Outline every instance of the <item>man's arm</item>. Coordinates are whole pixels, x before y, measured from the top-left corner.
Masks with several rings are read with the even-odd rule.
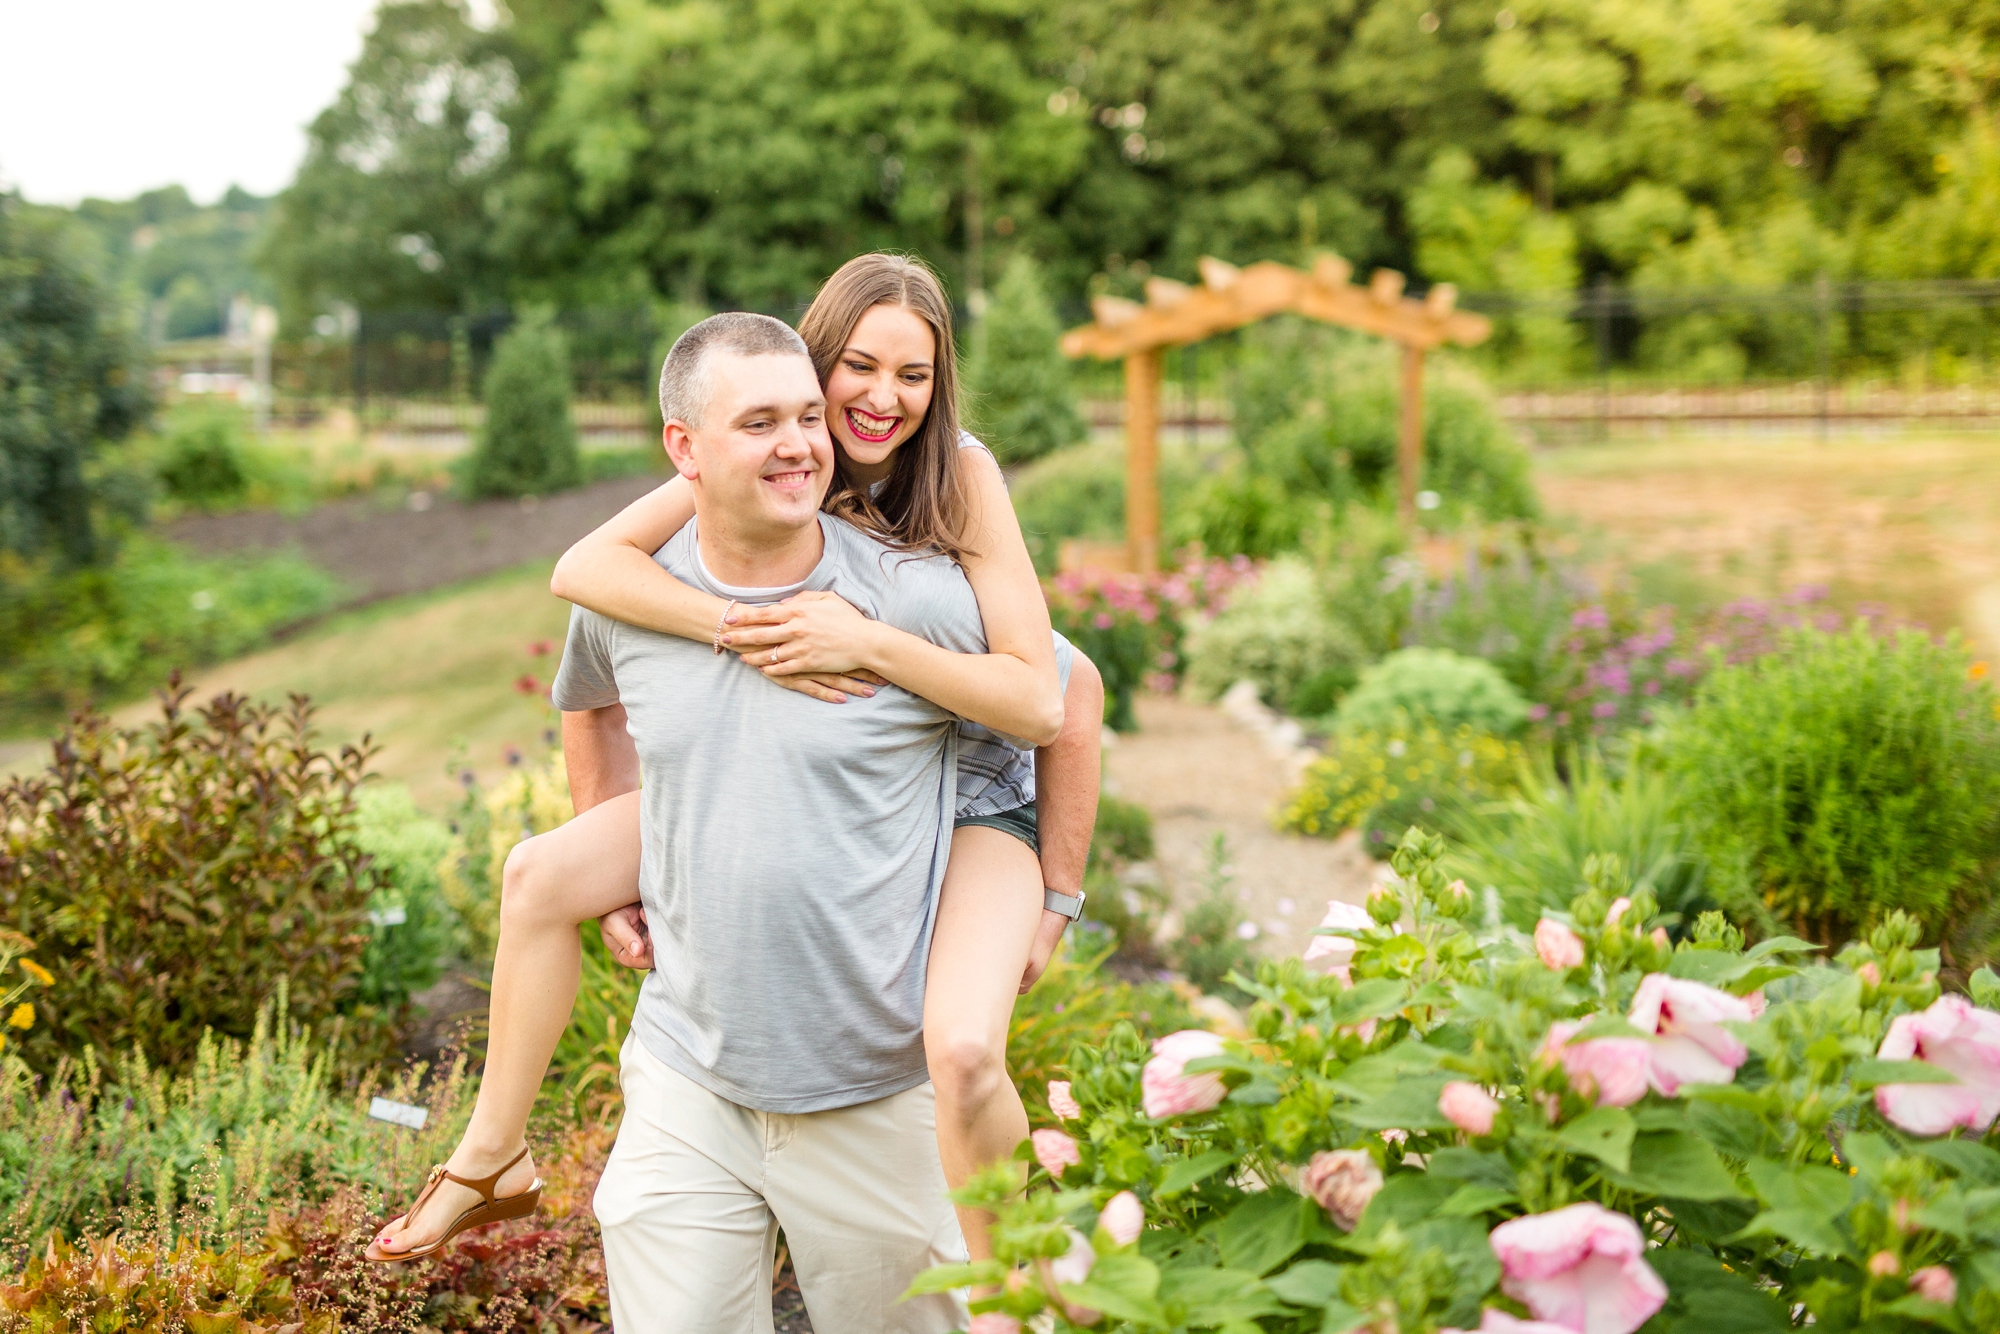
[[[575,812],[580,813],[611,798],[636,790],[641,786],[639,765],[635,746],[627,730],[625,711],[621,703],[601,708],[562,714],[562,748]]]

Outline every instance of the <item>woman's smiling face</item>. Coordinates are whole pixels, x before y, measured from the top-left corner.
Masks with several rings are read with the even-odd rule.
[[[863,314],[828,375],[825,390],[832,435],[863,481],[872,482],[887,474],[888,459],[920,428],[933,398],[935,340],[928,323],[901,305],[876,305]]]

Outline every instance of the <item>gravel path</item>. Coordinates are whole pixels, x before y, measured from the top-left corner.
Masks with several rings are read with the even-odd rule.
[[[1260,926],[1260,948],[1272,956],[1303,951],[1331,899],[1360,903],[1373,881],[1375,866],[1352,837],[1336,840],[1306,838],[1276,831],[1270,817],[1292,784],[1292,762],[1254,731],[1218,707],[1147,695],[1138,701],[1139,731],[1113,740],[1106,750],[1107,790],[1146,808],[1154,816],[1158,874],[1175,903],[1185,905],[1203,893],[1211,843],[1218,831],[1227,838],[1228,863],[1247,918]]]

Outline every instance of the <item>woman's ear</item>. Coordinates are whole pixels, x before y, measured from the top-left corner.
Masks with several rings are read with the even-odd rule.
[[[686,424],[678,419],[666,421],[663,427],[662,440],[667,455],[671,463],[682,476],[692,481],[698,478],[699,472],[695,457],[693,438]]]

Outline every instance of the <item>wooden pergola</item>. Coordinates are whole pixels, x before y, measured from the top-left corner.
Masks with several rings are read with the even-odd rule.
[[[1145,282],[1145,303],[1107,296],[1093,299],[1094,323],[1066,332],[1060,345],[1067,356],[1125,360],[1127,455],[1127,565],[1136,572],[1160,567],[1160,512],[1157,473],[1162,353],[1275,315],[1291,313],[1391,338],[1403,347],[1398,455],[1399,509],[1406,523],[1413,522],[1422,463],[1422,379],[1425,352],[1446,342],[1469,346],[1488,338],[1491,323],[1480,315],[1455,310],[1455,289],[1447,283],[1432,287],[1422,301],[1403,296],[1404,276],[1392,270],[1376,269],[1366,287],[1351,283],[1352,264],[1336,255],[1321,254],[1308,271],[1268,261],[1241,268],[1211,257],[1200,260],[1201,287],[1156,277]]]

